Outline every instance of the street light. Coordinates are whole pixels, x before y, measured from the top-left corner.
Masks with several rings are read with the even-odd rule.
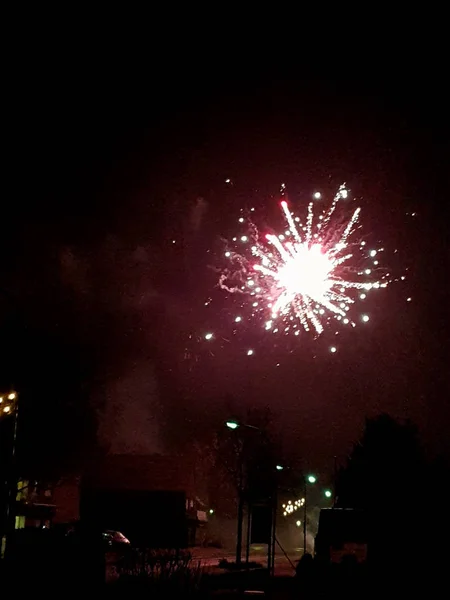
[[[303,538],[304,546],[303,555],[307,554],[306,553],[307,526],[307,483],[314,484],[317,480],[316,476],[310,473],[304,480],[304,499],[305,499],[303,507],[304,507],[303,524]]]
[[[326,498],[330,498],[332,497],[332,493],[331,490],[327,489],[324,492],[324,494]]]
[[[244,511],[244,466],[242,456],[239,462],[238,489],[238,503],[237,526],[236,557],[236,565],[241,565],[242,546]],[[258,427],[246,423],[242,423],[234,419],[225,421],[225,426],[233,431],[241,427],[257,431],[260,435],[265,436],[265,431]],[[271,528],[271,532],[272,539],[269,545],[268,555],[269,571],[273,566],[273,558],[275,538],[274,539],[275,524],[275,520],[273,516]],[[248,519],[247,550],[247,563],[248,565],[250,530],[250,519]],[[276,464],[274,469],[281,471],[285,468],[280,464]],[[275,513],[275,508],[272,508],[273,514]]]
[[[18,417],[18,399],[16,391],[12,391],[5,395],[0,396],[0,419],[7,419],[12,417],[12,437],[11,454],[10,458],[11,462],[11,467],[10,472],[5,490],[7,492],[6,505],[5,531],[2,530],[0,535],[1,537],[0,541],[3,549],[9,550],[10,540],[14,531],[15,521],[15,505],[17,490],[16,453]]]
[[[6,395],[0,396],[0,418],[5,417],[5,418],[11,414],[15,413],[17,418],[17,392],[11,392]]]

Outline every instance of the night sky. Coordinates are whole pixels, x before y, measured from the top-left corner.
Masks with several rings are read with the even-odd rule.
[[[13,186],[4,194],[0,261],[3,274],[2,323],[5,341],[2,352],[4,386],[15,385],[22,393],[29,446],[36,456],[72,455],[88,447],[98,426],[98,439],[115,452],[171,452],[219,425],[230,409],[244,416],[248,408],[269,406],[287,451],[315,468],[331,469],[334,455],[342,459],[361,433],[365,417],[384,412],[416,422],[430,455],[448,451],[449,273],[449,146],[448,91],[434,81],[335,78],[324,81],[267,76],[256,79],[154,76],[148,87],[129,78],[67,68],[63,76],[50,67],[30,74],[33,97],[19,96],[11,145]],[[331,355],[329,332],[317,340],[303,336],[287,342],[254,332],[255,356],[247,357],[241,344],[232,341],[206,346],[201,336],[227,322],[227,298],[205,309],[205,299],[217,296],[217,274],[209,267],[220,262],[220,238],[231,235],[240,207],[256,205],[268,212],[278,203],[280,183],[285,181],[291,201],[303,205],[316,188],[332,194],[343,181],[362,200],[364,233],[393,251],[390,261],[401,275],[407,267],[408,278],[369,299],[370,323],[341,336],[338,353]]]

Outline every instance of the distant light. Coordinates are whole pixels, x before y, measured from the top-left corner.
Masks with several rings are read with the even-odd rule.
[[[332,496],[332,492],[329,490],[325,490],[325,492],[324,493],[327,498],[330,498]]]
[[[228,179],[225,179],[225,183],[230,184],[231,183],[231,179],[230,178],[226,178]]]
[[[314,475],[310,475],[307,477],[307,481],[310,483],[314,483],[318,480],[317,479]]]
[[[285,468],[281,465],[276,465],[276,470],[281,471]]]
[[[5,406],[3,410],[4,413],[9,413],[11,409],[11,407],[9,406]]]
[[[254,285],[254,281],[253,280],[249,280],[248,282],[248,286],[250,286],[250,287]]]
[[[370,269],[366,269],[365,272],[365,274],[369,275],[371,272],[371,270]]]
[[[344,188],[344,189],[341,190],[341,197],[345,199],[348,197],[348,190]]]
[[[211,333],[206,333],[208,334],[204,334],[206,335],[204,336],[206,340],[211,340],[213,338],[213,334]]]
[[[367,297],[365,293],[361,293],[363,294],[360,294],[360,299],[362,299],[362,300],[366,298]]]
[[[251,349],[250,348],[247,352],[248,357],[249,356],[253,355],[254,351]]]
[[[238,316],[235,318],[235,322],[239,322],[243,319],[239,316]]]
[[[318,199],[317,200],[321,198],[321,193],[319,192],[315,192],[313,195],[314,199]]]
[[[4,402],[3,401],[3,397],[0,397],[0,403]]]
[[[368,322],[370,319],[371,318],[367,315],[363,315],[362,317],[362,321],[364,322]]]
[[[209,514],[214,514],[214,509],[210,508],[212,509],[209,509]]]
[[[232,256],[231,255],[231,252],[227,251],[226,253],[225,251],[225,256],[228,257]]]
[[[330,348],[330,352],[335,353],[337,350],[338,349],[334,346],[331,346]]]
[[[172,240],[172,243],[175,244],[176,242],[176,240]]]
[[[16,399],[16,393],[12,392],[14,393],[10,393],[8,396],[8,399],[11,400],[12,400]]]
[[[409,297],[407,298],[407,302],[410,302],[412,299],[413,298]],[[0,400],[1,402],[1,398]]]
[[[239,427],[239,423],[236,421],[227,421],[226,424],[226,426],[230,429],[234,430],[238,428]]]
[[[244,218],[242,217],[240,217],[239,220],[240,223],[243,223],[244,222]]]
[[[296,526],[299,527],[301,526],[301,521],[299,520],[296,521]]]
[[[377,251],[375,250],[371,250],[370,253],[370,257],[374,257],[377,253]]]
[[[244,235],[244,236],[241,237],[241,241],[244,242],[248,241],[248,237]]]

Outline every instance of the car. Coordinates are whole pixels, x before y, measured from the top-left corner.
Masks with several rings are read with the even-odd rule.
[[[104,541],[108,546],[113,547],[119,545],[125,544],[126,545],[130,545],[130,541],[121,532],[112,530],[107,530],[101,534]]]

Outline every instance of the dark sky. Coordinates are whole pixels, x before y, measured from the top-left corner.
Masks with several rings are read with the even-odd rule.
[[[12,185],[3,203],[3,227],[0,258],[6,295],[3,300],[4,330],[12,351],[3,351],[9,374],[3,377],[25,391],[32,440],[51,454],[61,445],[68,452],[95,428],[86,415],[98,415],[100,439],[117,451],[148,452],[173,449],[219,424],[230,405],[243,412],[255,406],[270,406],[287,450],[322,468],[332,464],[333,455],[343,456],[361,432],[365,416],[387,411],[399,418],[412,418],[419,426],[425,443],[433,453],[445,450],[448,424],[449,250],[448,242],[449,192],[449,144],[448,93],[434,77],[404,79],[338,77],[328,80],[281,78],[268,74],[254,79],[191,77],[188,71],[145,79],[76,67],[76,61],[63,70],[31,66],[23,84],[33,95],[17,94],[10,145]],[[213,354],[187,337],[219,326],[225,313],[204,311],[205,298],[214,294],[215,275],[207,266],[215,262],[219,236],[229,235],[231,221],[248,198],[264,207],[276,200],[281,181],[286,183],[291,197],[306,198],[317,186],[332,193],[343,181],[364,201],[363,228],[389,248],[398,248],[396,269],[408,268],[408,280],[383,292],[370,302],[371,326],[342,337],[338,354],[330,356],[328,337],[315,341],[305,338],[297,348],[254,337],[258,355],[250,362],[237,344],[217,344]],[[234,182],[232,190],[223,181],[229,176]]]

